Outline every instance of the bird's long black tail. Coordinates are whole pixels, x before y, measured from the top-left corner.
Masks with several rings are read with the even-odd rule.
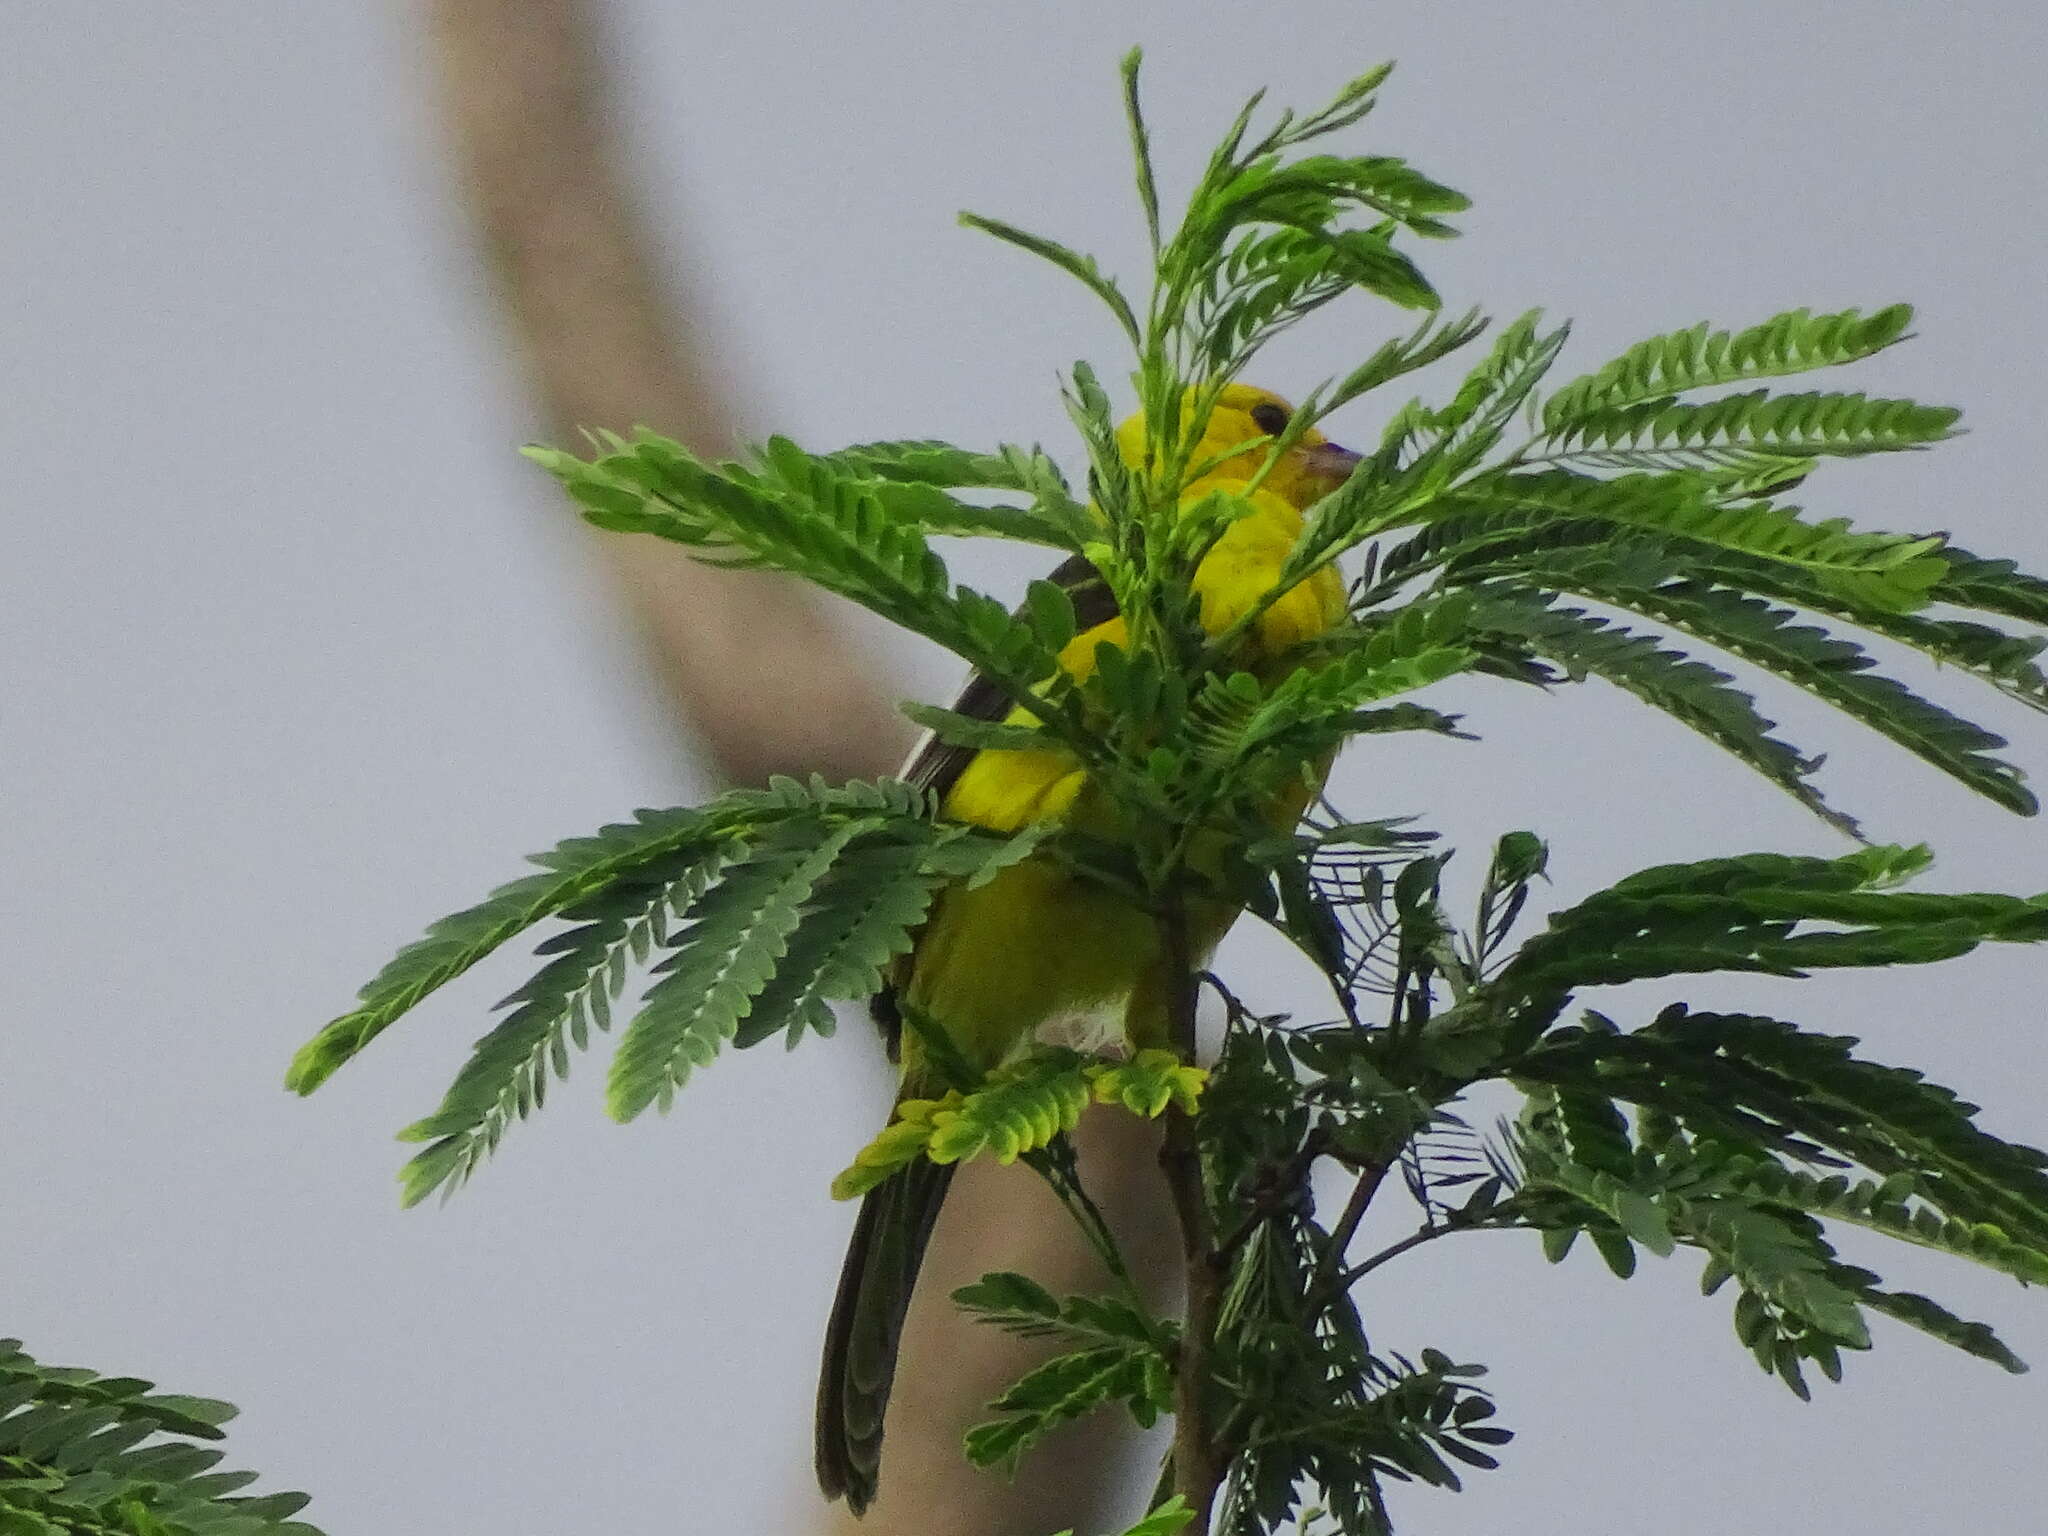
[[[876,1491],[884,1420],[905,1316],[933,1227],[955,1168],[919,1159],[865,1196],[843,1266],[827,1332],[816,1409],[815,1465],[821,1489],[829,1499],[844,1496],[854,1515],[864,1513]]]

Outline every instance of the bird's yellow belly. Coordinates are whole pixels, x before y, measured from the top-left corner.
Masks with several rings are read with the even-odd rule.
[[[904,998],[943,1030],[971,1065],[986,1071],[1050,1026],[1125,1035],[1134,1046],[1166,1045],[1167,970],[1160,924],[1121,893],[1078,877],[1050,856],[1026,858],[978,888],[953,887],[940,895],[903,976]],[[1104,810],[1073,756],[1057,751],[983,750],[970,759],[945,797],[943,816],[1007,833],[1047,819],[1091,824]],[[1193,581],[1205,628],[1214,634],[1230,627],[1268,591],[1301,526],[1290,507],[1284,524],[1250,517],[1228,529]],[[1344,611],[1342,579],[1325,569],[1267,608],[1247,636],[1245,663],[1253,667],[1326,630]],[[1234,908],[1211,900],[1190,910],[1189,958],[1202,965],[1238,915]],[[1117,617],[1076,637],[1059,658],[1062,669],[1080,679],[1093,670],[1097,645],[1125,642],[1125,623]],[[1290,829],[1320,785],[1323,763],[1271,803],[1268,821],[1278,830]],[[924,1051],[912,1030],[902,1042],[906,1092],[936,1091],[937,1083],[922,1083]],[[1009,721],[1030,724],[1029,712],[1017,708]],[[1198,866],[1207,862],[1201,838],[1193,849]]]
[[[1081,879],[1050,858],[1029,858],[977,888],[952,888],[942,896],[919,942],[907,999],[944,1028],[953,1045],[976,1067],[987,1071],[1042,1029],[1083,1036],[1113,1025],[1120,1034],[1125,1007],[1142,978],[1159,967],[1161,940],[1156,922],[1114,891]],[[921,1053],[905,1038],[906,1074]]]

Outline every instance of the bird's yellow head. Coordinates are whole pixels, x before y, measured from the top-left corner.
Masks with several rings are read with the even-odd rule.
[[[1265,463],[1271,440],[1285,431],[1294,408],[1282,397],[1247,384],[1233,383],[1225,386],[1208,420],[1202,440],[1189,454],[1188,465],[1201,471],[1184,491],[1218,482],[1250,480]],[[1300,509],[1308,506],[1344,483],[1359,461],[1359,455],[1332,443],[1312,427],[1272,466],[1261,485]],[[1142,464],[1146,441],[1145,419],[1142,413],[1127,419],[1118,429],[1118,442],[1127,463]],[[1239,443],[1248,445],[1240,452],[1231,452]]]

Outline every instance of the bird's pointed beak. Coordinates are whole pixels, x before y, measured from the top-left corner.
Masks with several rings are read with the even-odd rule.
[[[1332,443],[1325,443],[1299,450],[1303,463],[1310,478],[1321,486],[1321,494],[1327,495],[1345,483],[1362,460],[1362,455]]]

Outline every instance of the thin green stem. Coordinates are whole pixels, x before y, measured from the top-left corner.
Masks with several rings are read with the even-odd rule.
[[[1445,1221],[1419,1229],[1408,1236],[1391,1244],[1335,1277],[1335,1289],[1338,1294],[1348,1290],[1366,1275],[1403,1254],[1441,1237],[1463,1232],[1521,1230],[1528,1224],[1522,1222],[1460,1221],[1454,1211]]]
[[[1039,1172],[1075,1221],[1108,1270],[1133,1301],[1139,1298],[1137,1287],[1105,1216],[1081,1183],[1071,1142],[1063,1136],[1042,1152],[1030,1156],[1030,1165]]]

